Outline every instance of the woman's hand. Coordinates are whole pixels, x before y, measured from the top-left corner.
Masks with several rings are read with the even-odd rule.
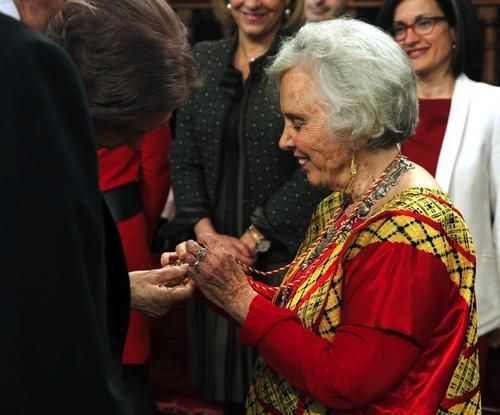
[[[245,242],[237,238],[227,235],[218,233],[215,228],[210,218],[203,218],[198,221],[194,227],[194,230],[197,240],[203,235],[208,233],[227,249],[227,251],[235,258],[247,265],[254,265],[256,260],[255,253]]]
[[[257,294],[251,287],[246,276],[229,251],[211,234],[201,235],[198,242],[188,241],[177,246],[176,251],[178,258],[183,262],[188,263],[191,267],[188,274],[196,283],[205,296],[224,310],[239,323],[243,322],[246,318],[251,302]]]
[[[194,282],[185,276],[189,269],[186,264],[179,266],[170,266],[158,269],[143,271],[135,271],[129,273],[131,296],[131,305],[133,309],[140,311],[150,316],[159,316],[164,314],[171,308],[174,303],[187,298],[192,294],[194,287]]]
[[[242,241],[239,239],[228,235],[220,234],[211,234],[212,238],[214,239],[222,245],[232,257],[237,259],[243,263],[250,266],[255,265],[256,259],[254,251]]]

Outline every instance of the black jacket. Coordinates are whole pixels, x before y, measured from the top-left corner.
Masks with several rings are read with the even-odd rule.
[[[39,413],[55,415],[124,414],[118,359],[126,328],[129,305],[128,279],[116,230],[108,215],[103,216],[103,207],[98,188],[95,146],[82,87],[75,68],[67,54],[39,34],[15,20],[0,13],[0,131],[3,159],[0,165],[2,200],[1,204],[0,257],[2,296],[0,307],[2,338],[0,342],[0,414],[19,415]]]

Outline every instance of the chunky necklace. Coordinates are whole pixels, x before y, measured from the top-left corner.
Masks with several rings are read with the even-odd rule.
[[[311,247],[300,259],[305,259],[300,266],[300,270],[305,271],[309,266],[313,262],[321,256],[336,239],[343,233],[349,232],[357,221],[367,217],[376,201],[386,196],[391,186],[394,187],[399,183],[403,174],[414,167],[410,161],[399,153],[395,159],[379,178],[372,183],[365,193],[356,204],[346,219],[342,221],[338,228],[336,225],[342,214],[343,207],[338,208],[315,242]],[[298,277],[291,276],[290,281],[285,281],[279,286],[274,295],[273,302],[280,307],[284,307],[291,295],[305,279],[309,278],[312,270],[309,271]]]
[[[332,241],[343,233],[350,231],[356,221],[367,216],[371,210],[376,201],[384,197],[388,192],[391,186],[396,186],[399,182],[403,174],[415,166],[399,152],[394,160],[380,176],[369,187],[365,193],[356,204],[347,218],[342,222],[338,228],[335,225],[344,210],[344,206],[338,208],[326,225],[321,233],[308,250],[301,255],[296,257],[293,261],[277,269],[269,271],[261,271],[242,263],[238,259],[237,261],[240,266],[247,271],[254,274],[265,276],[273,275],[293,267],[302,261],[300,268],[305,269],[328,248]]]
[[[376,201],[386,196],[391,186],[393,187],[398,184],[403,174],[409,170],[414,168],[414,165],[405,157],[399,153],[397,157],[378,179],[374,181],[354,207],[350,215],[342,222],[338,228],[335,225],[337,220],[336,216],[340,216],[340,212],[333,216],[334,220],[325,228],[326,232],[321,237],[319,242],[301,265],[300,268],[304,270],[318,257],[327,249],[331,242],[343,233],[350,231],[355,223],[360,219],[367,217]]]

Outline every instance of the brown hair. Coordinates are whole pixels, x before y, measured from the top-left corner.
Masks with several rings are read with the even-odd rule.
[[[293,32],[299,29],[304,22],[304,0],[291,0],[289,8],[290,10],[290,16],[285,20],[284,19],[280,31]],[[230,12],[227,8],[228,0],[211,0],[212,8],[217,20],[224,26],[235,30],[235,23]]]
[[[160,111],[170,111],[183,105],[197,81],[194,61],[187,41],[185,28],[176,14],[164,0],[70,0],[63,9],[49,24],[46,30],[47,35],[66,50],[72,57],[79,68],[86,88],[91,115],[94,119],[115,123],[119,123],[139,120],[144,115]]]

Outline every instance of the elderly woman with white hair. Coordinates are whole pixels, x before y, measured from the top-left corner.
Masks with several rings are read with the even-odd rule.
[[[475,260],[471,236],[460,214],[429,173],[400,154],[400,143],[413,135],[418,116],[415,77],[406,55],[390,37],[376,28],[355,20],[339,20],[307,25],[283,45],[268,73],[280,83],[281,109],[286,120],[279,147],[292,152],[312,185],[329,189],[333,192],[318,206],[297,256],[289,265],[286,276],[279,287],[266,286],[247,277],[244,271],[253,271],[239,263],[209,234],[180,245],[176,254],[165,254],[162,261],[166,264],[178,259],[191,264],[189,275],[208,299],[241,325],[240,342],[257,348],[259,353],[247,402],[247,414],[388,414],[480,414],[474,286]]]

